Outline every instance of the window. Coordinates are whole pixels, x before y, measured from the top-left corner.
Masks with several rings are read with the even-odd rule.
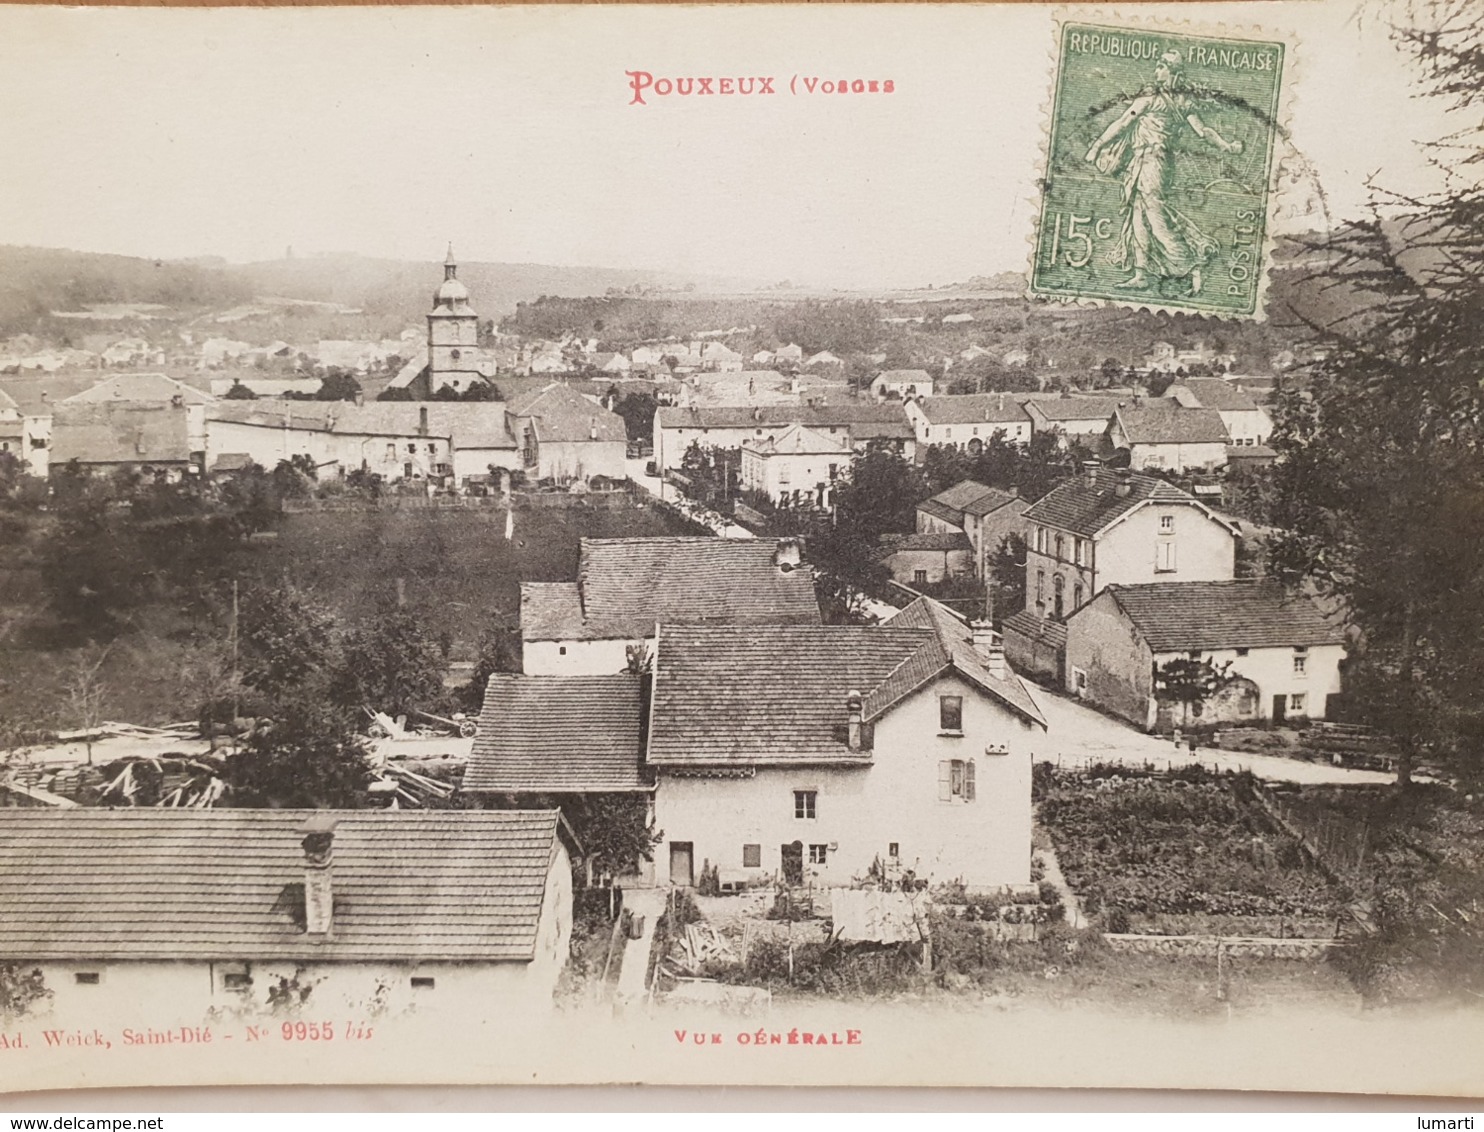
[[[567,655],[567,648],[564,644],[559,647],[559,655],[563,656]]]
[[[940,729],[945,732],[962,733],[962,696],[940,696]]]
[[[1302,693],[1294,693],[1289,695],[1289,700],[1288,709],[1290,714],[1301,715],[1305,713],[1306,709],[1306,695]]]
[[[1046,544],[1046,532],[1045,528],[1037,527],[1035,534],[1035,549],[1039,552],[1044,553]]]
[[[969,802],[975,800],[975,765],[972,760],[963,760],[956,759],[939,761],[939,800],[943,802],[952,802],[956,801]]]
[[[888,845],[888,856],[894,860],[900,857],[899,843],[893,842]]]
[[[786,485],[790,483],[790,470],[787,463],[780,463],[779,470],[778,481],[780,485]]]
[[[1073,681],[1073,690],[1080,694],[1086,692],[1088,685],[1088,681],[1087,674],[1083,669],[1073,667],[1072,671]]]
[[[838,479],[838,464],[832,462],[829,466],[829,477],[832,483]]]
[[[1174,514],[1162,514],[1159,518],[1159,529],[1161,534],[1174,534]]]
[[[408,454],[416,454],[416,443],[409,443],[407,447]]]
[[[795,819],[815,820],[817,809],[817,791],[811,790],[797,790],[793,792]]]
[[[80,971],[75,973],[75,983],[79,985],[99,985],[101,980],[101,976],[99,972],[94,971],[86,972]]]
[[[1075,560],[1078,566],[1083,566],[1087,565],[1089,541],[1077,537],[1075,540]]]
[[[1297,647],[1294,649],[1293,662],[1293,674],[1300,676],[1306,675],[1307,671],[1307,662],[1308,656],[1306,647]]]
[[[425,989],[430,990],[435,988],[436,982],[435,978],[423,976],[413,976],[410,981],[413,989]]]
[[[1242,657],[1248,656],[1250,651],[1249,648],[1242,647],[1235,650],[1235,656]]]
[[[913,573],[913,580],[915,584],[925,584],[928,580],[926,569],[915,569]]]
[[[1073,610],[1080,608],[1083,603],[1084,588],[1081,582],[1077,582],[1074,586],[1073,591]]]
[[[223,989],[237,991],[251,988],[252,982],[250,975],[244,970],[223,971],[221,984]]]
[[[1036,600],[1037,604],[1044,604],[1045,574],[1044,570],[1038,570],[1036,577]]]
[[[761,868],[761,844],[744,844],[742,848],[742,867],[747,868]]]
[[[395,460],[396,456],[396,448],[395,444],[387,444],[387,450],[386,457],[389,462]]]
[[[813,865],[822,865],[827,864],[828,846],[824,844],[810,844],[808,848],[809,858],[809,863]]]
[[[1156,562],[1155,567],[1156,572],[1175,572],[1177,568],[1176,544],[1172,541],[1165,541],[1157,544]]]
[[[1058,534],[1055,538],[1055,557],[1059,560],[1065,559],[1065,541],[1062,535]]]

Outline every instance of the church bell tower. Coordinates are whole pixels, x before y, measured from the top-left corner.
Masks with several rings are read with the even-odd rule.
[[[457,263],[450,244],[444,264],[444,279],[435,293],[433,309],[428,315],[429,374],[429,393],[450,386],[461,392],[484,379],[478,369],[478,315],[469,303],[469,291],[457,277]]]

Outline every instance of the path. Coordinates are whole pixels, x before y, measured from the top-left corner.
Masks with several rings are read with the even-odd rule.
[[[684,497],[677,488],[646,472],[647,461],[640,459],[626,459],[627,474],[632,481],[657,498],[674,506],[721,537],[735,539],[751,539],[756,537],[753,532]]]
[[[669,890],[664,888],[626,888],[623,893],[625,910],[635,917],[643,917],[642,933],[640,939],[625,939],[620,960],[620,968],[615,994],[617,1004],[640,1001],[644,995],[657,922],[664,911]]]
[[[1159,770],[1199,763],[1209,769],[1221,771],[1248,771],[1267,781],[1285,781],[1302,784],[1390,784],[1395,778],[1390,774],[1246,752],[1226,751],[1211,747],[1199,748],[1194,758],[1165,737],[1147,734],[1090,708],[1069,697],[1035,685],[1026,684],[1048,722],[1048,732],[1040,742],[1036,756],[1070,768],[1098,762],[1120,763],[1133,766],[1152,764]]]

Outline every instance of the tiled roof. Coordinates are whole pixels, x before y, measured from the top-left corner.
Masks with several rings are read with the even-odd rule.
[[[965,479],[917,505],[917,510],[960,527],[964,526],[964,517],[967,513],[982,517],[1015,500],[1018,496]]]
[[[450,438],[455,447],[515,449],[516,443],[506,424],[506,404],[499,402],[369,402],[360,406],[350,402],[258,401],[219,401],[207,411],[207,419],[246,425],[352,435],[415,437],[423,435]],[[424,414],[428,423],[426,434],[422,432]]]
[[[625,443],[628,437],[624,420],[565,384],[553,383],[545,388],[510,402],[508,408],[511,416],[534,422],[538,438],[544,442],[584,442]]]
[[[1197,504],[1195,497],[1157,477],[1098,468],[1093,485],[1088,485],[1085,473],[1069,478],[1025,510],[1024,517],[1027,522],[1041,524],[1092,538],[1122,516],[1149,501],[1190,504]],[[1121,497],[1117,492],[1118,483],[1126,475],[1129,492]]]
[[[958,673],[1024,718],[1045,728],[1046,722],[1035,701],[1021,680],[1007,666],[1004,677],[993,675],[973,643],[971,629],[963,620],[941,603],[925,598],[919,598],[885,623],[889,627],[924,626],[935,633],[936,649]],[[922,685],[911,681],[915,674],[904,669],[873,690],[865,699],[865,715],[868,720],[874,718],[904,695]],[[916,667],[922,668],[925,655],[917,659]]]
[[[858,428],[863,425],[902,426],[904,436],[913,435],[901,402],[854,401],[816,405],[803,404],[750,406],[662,407],[656,411],[662,428],[741,428],[755,426],[766,427],[799,423],[811,428],[848,426],[856,437],[864,435]]]
[[[109,377],[65,399],[65,403],[116,401],[169,402],[176,396],[181,397],[184,404],[193,405],[212,403],[214,399],[211,395],[162,373],[142,373]]]
[[[520,621],[523,640],[538,641],[586,639],[596,635],[596,629],[590,633],[583,620],[581,601],[576,583],[522,582],[520,589],[521,598]]]
[[[1054,399],[1035,399],[1027,401],[1027,408],[1044,415],[1049,421],[1092,420],[1108,420],[1118,405],[1118,400],[1111,398],[1081,397],[1062,397]]]
[[[1258,409],[1258,405],[1251,395],[1225,380],[1218,378],[1188,378],[1175,383],[1177,387],[1183,387],[1191,393],[1200,408],[1221,411],[1254,411]]]
[[[964,525],[964,517],[963,512],[949,506],[934,498],[930,498],[920,502],[916,506],[917,511],[960,528]]]
[[[648,632],[656,621],[690,624],[819,624],[820,615],[811,572],[807,567],[785,571],[774,565],[776,542],[758,539],[738,540],[702,537],[658,537],[650,538],[582,539],[578,581],[585,616],[590,622],[632,623]]]
[[[776,438],[744,438],[743,447],[754,450],[764,455],[779,455],[803,454],[849,456],[849,447],[843,438],[829,436],[801,425],[796,424],[788,427]]]
[[[1008,505],[1021,502],[1021,498],[1018,494],[988,487],[984,493],[965,505],[963,509],[965,514],[981,517]]]
[[[1017,635],[1055,649],[1065,648],[1068,631],[1063,623],[1040,616],[1029,610],[1020,610],[1003,621],[1003,629],[1007,635]]]
[[[10,809],[0,827],[0,952],[4,960],[177,959],[392,961],[530,960],[534,955],[540,911],[557,836],[557,811],[334,811],[332,933],[314,938],[303,931],[303,823],[325,811],[232,809],[196,810],[146,808],[77,810]]]
[[[75,459],[83,463],[181,463],[189,461],[191,454],[187,408],[173,406],[167,401],[68,401],[57,404],[53,410],[53,433],[50,462],[53,468]]]
[[[1229,434],[1218,413],[1210,409],[1183,408],[1172,402],[1160,406],[1144,401],[1137,407],[1122,404],[1116,411],[1116,418],[1129,444],[1227,443]]]
[[[928,397],[920,401],[919,405],[930,424],[964,424],[985,423],[1016,424],[1029,423],[1029,416],[1016,396],[998,393]]]
[[[933,380],[928,371],[921,369],[895,369],[881,372],[877,377],[877,381],[894,384],[931,384]]]
[[[1305,646],[1342,643],[1344,636],[1342,629],[1325,618],[1309,598],[1286,591],[1279,584],[1269,581],[1240,580],[1220,582],[1157,583],[1131,586],[1109,585],[1106,590],[1138,629],[1154,652]]]
[[[527,675],[497,673],[489,677],[478,734],[462,786],[464,790],[522,793],[617,792],[649,789],[642,767],[642,701],[640,676],[624,674],[599,676]]]
[[[879,552],[888,555],[901,551],[930,551],[937,552],[972,551],[972,544],[967,535],[960,531],[901,534],[887,534],[880,537]]]
[[[657,647],[652,727],[647,758],[652,765],[707,763],[870,762],[870,752],[853,752],[846,746],[846,697],[851,690],[866,694],[912,655],[935,639],[924,629],[871,626],[664,626]]]

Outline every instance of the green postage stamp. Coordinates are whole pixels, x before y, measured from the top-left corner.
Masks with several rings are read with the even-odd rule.
[[[1260,318],[1270,210],[1287,45],[1279,41],[1068,22],[1061,27],[1050,133],[1030,291],[1036,296],[1243,318]]]

